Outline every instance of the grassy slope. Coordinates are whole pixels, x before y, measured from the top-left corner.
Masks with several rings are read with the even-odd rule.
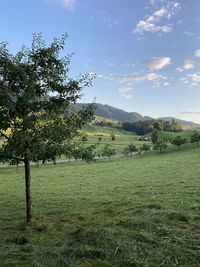
[[[110,144],[114,150],[115,148],[117,153],[121,154],[123,150],[126,146],[132,142],[133,143],[138,146],[142,145],[145,142],[138,141],[138,136],[134,133],[125,131],[121,131],[117,129],[105,127],[97,126],[90,126],[85,129],[85,131],[88,135],[88,144],[94,144],[99,143],[99,145],[98,149],[101,150],[101,148],[106,144]],[[117,140],[111,141],[111,136],[110,136],[112,132],[114,132]],[[102,140],[101,142],[98,142],[98,137],[101,136]]]
[[[94,267],[119,266],[123,267],[136,266],[171,266],[183,266],[187,267],[199,266],[200,258],[200,184],[199,180],[200,174],[199,162],[200,148],[184,151],[127,158],[95,163],[88,165],[80,162],[67,165],[32,167],[33,186],[34,214],[36,220],[33,227],[25,228],[23,223],[24,219],[24,188],[23,169],[19,169],[18,174],[13,168],[7,169],[0,169],[0,247],[0,266],[28,266],[33,262],[37,266],[69,266]]]
[[[159,134],[160,138],[163,139],[172,140],[177,136],[181,136],[183,138],[187,138],[189,142],[190,140],[190,138],[193,133],[193,131],[186,131],[176,132],[172,132],[160,131]]]

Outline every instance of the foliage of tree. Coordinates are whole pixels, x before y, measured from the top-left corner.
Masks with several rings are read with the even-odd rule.
[[[149,151],[151,148],[151,146],[147,144],[143,144],[140,148],[140,152],[144,151],[146,155],[147,151]]]
[[[34,34],[31,48],[24,48],[16,54],[12,54],[9,50],[6,43],[0,43],[0,134],[3,144],[0,148],[0,156],[1,160],[24,162],[25,170],[26,196],[26,212],[27,222],[31,224],[32,218],[32,201],[31,190],[30,161],[41,161],[51,160],[55,161],[63,152],[63,143],[65,140],[65,144],[78,134],[78,130],[91,121],[93,114],[93,108],[89,106],[82,108],[76,113],[67,112],[70,104],[75,102],[81,98],[83,87],[91,85],[91,75],[80,76],[73,79],[69,77],[69,68],[71,55],[61,56],[61,53],[65,46],[67,36],[63,35],[60,39],[56,38],[47,46],[40,35]]]
[[[158,143],[157,142],[159,137],[159,133],[157,129],[154,129],[151,134],[151,140],[152,144]]]
[[[153,131],[153,129],[165,131],[171,131],[176,132],[181,131],[182,128],[180,123],[176,122],[173,118],[171,121],[157,120],[149,120],[133,122],[127,122],[127,121],[122,124],[122,129],[128,131],[134,132],[139,135],[144,135],[148,133]]]
[[[158,130],[160,130],[164,128],[160,125],[162,125],[162,121],[155,121],[153,124],[153,129]]]
[[[167,148],[167,143],[163,140],[159,140],[154,144],[153,149],[155,150],[159,150],[161,152],[165,149]]]
[[[98,138],[98,142],[101,142],[102,141],[102,137],[99,136]]]
[[[195,131],[191,137],[190,142],[192,143],[196,143],[197,145],[198,146],[199,146],[200,138],[200,133],[196,131]]]
[[[172,141],[171,143],[174,145],[176,145],[178,148],[179,150],[182,145],[187,143],[187,138],[184,138],[180,136],[176,136]]]
[[[89,146],[85,147],[87,146],[82,147],[81,154],[81,159],[87,162],[88,163],[93,162],[91,161],[95,161],[95,157],[97,156],[96,150],[95,152],[96,147],[95,145],[91,145]]]
[[[116,136],[114,132],[111,132],[110,137],[111,135],[111,139],[112,141],[116,140]]]
[[[128,151],[131,156],[132,156],[133,153],[138,151],[138,148],[132,143],[131,142],[128,146]]]
[[[123,155],[127,157],[129,154],[129,148],[128,147],[124,147],[124,149],[122,151]]]
[[[81,141],[83,142],[87,142],[88,140],[88,135],[85,133],[83,133],[81,137]]]
[[[101,157],[106,157],[110,159],[114,156],[116,155],[116,150],[111,148],[110,145],[106,144],[108,145],[105,145],[103,149],[101,155],[103,156]]]

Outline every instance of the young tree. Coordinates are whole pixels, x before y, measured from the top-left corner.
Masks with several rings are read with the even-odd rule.
[[[154,144],[158,141],[159,135],[159,133],[157,129],[154,129],[151,134],[151,138],[152,144]]]
[[[122,152],[123,154],[123,155],[127,157],[129,153],[129,148],[127,147],[125,147]]]
[[[143,144],[140,148],[141,153],[143,151],[145,152],[145,156],[148,150],[149,151],[151,149],[150,145],[146,144]]]
[[[190,142],[192,143],[196,143],[197,145],[198,146],[199,146],[200,138],[200,133],[196,131],[195,131],[191,137]]]
[[[160,140],[156,142],[153,147],[154,150],[159,150],[161,152],[165,149],[167,148],[167,144],[164,140]]]
[[[106,157],[110,159],[114,156],[116,155],[116,153],[115,149],[110,148],[110,147],[108,144],[104,146],[102,153],[102,157]]]
[[[110,137],[111,135],[111,139],[112,141],[116,140],[116,137],[114,132],[111,132]]]
[[[177,146],[180,151],[181,144],[182,145],[184,144],[187,143],[187,138],[182,138],[181,136],[177,136],[172,140],[172,144]]]
[[[133,153],[138,151],[138,148],[132,143],[131,142],[128,146],[128,152],[130,153],[131,157]]]
[[[73,79],[69,77],[69,67],[71,56],[61,57],[60,53],[64,48],[67,35],[63,35],[60,39],[56,38],[47,46],[40,35],[34,34],[31,48],[24,48],[14,55],[9,51],[5,43],[0,43],[0,134],[3,144],[0,148],[0,158],[3,160],[14,160],[24,162],[25,172],[26,204],[26,219],[29,224],[32,220],[32,205],[31,186],[30,161],[47,160],[51,160],[55,161],[62,153],[64,147],[63,142],[67,143],[71,139],[78,134],[78,130],[92,119],[93,113],[93,108],[89,106],[83,108],[76,113],[70,112],[69,108],[71,103],[75,103],[81,96],[82,89],[86,86],[91,86],[91,77],[89,74]],[[64,112],[67,115],[63,116]]]
[[[81,159],[84,160],[88,163],[93,162],[91,161],[95,161],[95,158],[97,154],[95,148],[96,150],[96,146],[95,145],[91,145],[87,147],[83,147],[81,153]]]

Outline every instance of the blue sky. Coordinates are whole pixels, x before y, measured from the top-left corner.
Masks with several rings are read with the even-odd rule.
[[[77,75],[81,73],[96,73],[96,78],[92,87],[84,90],[83,102],[92,102],[96,97],[96,102],[112,105],[128,111],[135,111],[145,115],[156,117],[165,116],[173,116],[194,121],[200,123],[200,19],[199,13],[200,7],[200,0],[75,0],[7,0],[0,3],[1,14],[0,19],[1,30],[0,35],[0,41],[8,41],[10,49],[14,52],[20,49],[22,44],[30,45],[33,32],[41,32],[46,42],[51,41],[54,36],[58,37],[66,31],[69,35],[65,52],[75,52],[71,66],[71,75]]]

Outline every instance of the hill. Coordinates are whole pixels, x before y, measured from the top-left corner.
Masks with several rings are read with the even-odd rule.
[[[155,119],[158,119],[166,121],[170,121],[173,119],[185,126],[194,127],[200,126],[200,124],[195,123],[191,121],[187,121],[172,117],[167,117],[153,118],[149,116],[143,116],[139,113],[135,112],[128,112],[118,108],[105,104],[106,105],[99,103],[95,103],[95,109],[96,107],[95,114],[96,116],[104,118],[121,122],[125,121],[132,122],[143,121]],[[72,106],[73,111],[75,111],[82,107],[84,105],[89,105],[87,104],[78,103]]]
[[[191,121],[188,121],[180,119],[173,117],[160,117],[159,119],[166,121],[172,121],[173,119],[182,124],[186,126],[200,126],[200,124],[195,123]]]
[[[100,117],[117,121],[121,122],[126,121],[132,122],[150,120],[154,118],[152,118],[147,116],[143,116],[140,114],[136,112],[128,112],[118,108],[105,104],[106,105],[99,103],[95,103],[95,115],[99,117]],[[75,111],[82,107],[84,105],[89,105],[87,104],[78,103],[74,105],[73,104],[72,110]]]

